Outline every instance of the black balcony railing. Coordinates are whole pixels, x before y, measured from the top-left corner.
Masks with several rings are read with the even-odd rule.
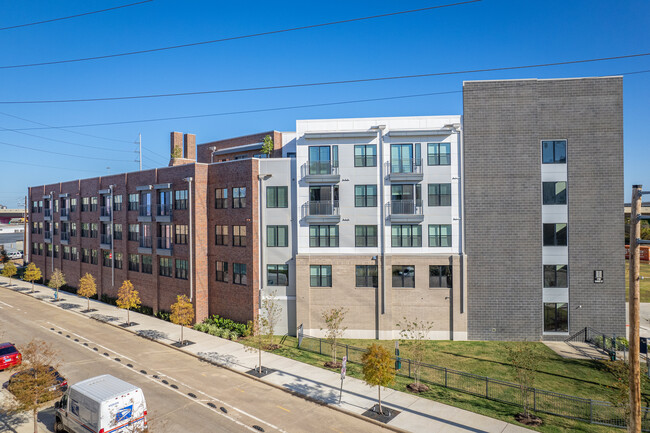
[[[101,243],[104,244],[111,244],[112,242],[112,238],[110,234],[102,234],[101,237]]]
[[[157,211],[156,215],[159,216],[171,216],[172,211],[172,207],[171,204],[158,204],[157,207]]]
[[[111,215],[111,207],[109,206],[101,206],[100,209],[100,216],[103,217],[110,217]]]
[[[308,216],[319,215],[340,215],[339,203],[337,199],[333,201],[309,201],[306,207],[307,213]]]
[[[408,173],[421,174],[422,172],[422,159],[408,158],[406,159],[391,159],[389,166],[390,173],[393,174],[403,173],[408,174]]]
[[[172,239],[169,237],[158,237],[157,240],[157,248],[160,249],[164,249],[168,250],[172,249]]]
[[[62,232],[61,231],[60,236],[61,241],[69,241],[70,236],[69,232]]]
[[[45,231],[44,232],[44,238],[47,239],[52,239],[52,232],[51,230],[47,230]]]
[[[70,212],[70,210],[69,209],[64,207],[60,209],[60,216],[63,217],[68,217]]]
[[[407,215],[422,215],[423,211],[421,200],[391,200],[390,205],[390,214]]]
[[[139,207],[139,216],[152,216],[152,210],[150,205],[145,205],[141,204]]]
[[[44,216],[47,217],[51,217],[52,211],[50,208],[45,208],[44,211]]]
[[[338,175],[338,162],[334,161],[311,161],[304,165],[305,167],[306,174],[311,175]]]
[[[143,248],[152,248],[152,237],[150,236],[142,236],[140,239],[140,241],[139,246]]]

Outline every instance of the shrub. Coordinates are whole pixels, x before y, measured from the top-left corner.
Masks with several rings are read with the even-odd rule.
[[[231,331],[237,331],[239,335],[243,335],[246,329],[246,324],[236,322],[230,319],[225,318],[218,315],[214,315],[205,319],[204,322],[209,324],[216,325],[217,327]]]
[[[162,310],[155,314],[155,316],[161,320],[170,321],[170,317],[171,313],[166,311],[162,311]]]
[[[237,333],[234,332],[230,334],[230,340],[232,341],[236,341],[238,340],[238,336]]]
[[[226,339],[230,339],[231,333],[232,332],[227,329],[223,329],[222,331],[223,331],[220,337]]]

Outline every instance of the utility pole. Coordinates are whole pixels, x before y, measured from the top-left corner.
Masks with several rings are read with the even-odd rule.
[[[640,271],[639,242],[641,221],[640,216],[642,197],[642,185],[633,185],[631,205],[629,258],[629,322],[630,326],[629,337],[629,348],[630,352],[629,363],[630,414],[630,419],[628,423],[628,433],[641,433],[641,397],[640,374],[640,341],[639,337],[640,293],[639,275]]]

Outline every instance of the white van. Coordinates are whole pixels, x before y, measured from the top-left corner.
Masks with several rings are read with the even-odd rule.
[[[60,401],[55,403],[56,415],[54,427],[55,433],[85,433],[92,432],[96,433],[119,432],[147,432],[147,426],[146,416],[147,412],[145,399],[141,389],[122,380],[109,375],[102,375],[82,381],[69,387],[62,397]]]

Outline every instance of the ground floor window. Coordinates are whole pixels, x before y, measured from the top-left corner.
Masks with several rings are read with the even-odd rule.
[[[267,286],[289,286],[288,271],[288,265],[284,264],[285,265],[267,265]]]
[[[544,332],[568,332],[568,303],[544,303]]]
[[[376,265],[357,265],[355,273],[356,277],[356,287],[378,287],[378,269]]]
[[[452,279],[452,267],[448,265],[430,265],[429,268],[429,288],[451,288],[453,284]]]
[[[233,284],[246,285],[247,283],[247,275],[246,264],[233,263]]]
[[[415,288],[415,270],[414,266],[406,266],[400,265],[398,266],[392,266],[392,286],[399,288]]]
[[[310,265],[310,287],[332,287],[332,265]]]

